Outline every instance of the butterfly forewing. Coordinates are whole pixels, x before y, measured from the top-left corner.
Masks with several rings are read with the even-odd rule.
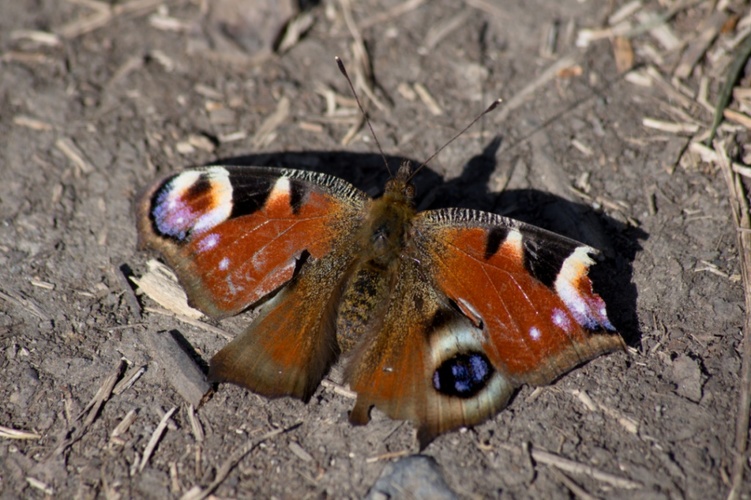
[[[421,212],[416,218],[413,228],[415,246],[434,284],[466,314],[482,326],[484,351],[495,368],[501,371],[514,383],[544,384],[597,355],[623,347],[623,342],[607,318],[604,301],[594,292],[587,274],[595,250],[589,247],[542,229],[489,213],[457,209]]]
[[[187,170],[156,183],[143,194],[138,211],[138,227],[141,246],[159,250],[175,271],[193,305],[214,318],[234,315],[277,289],[292,278],[298,259],[305,254],[314,259],[322,257],[330,251],[333,240],[347,234],[360,223],[367,196],[341,179],[313,172],[263,167],[214,166]]]

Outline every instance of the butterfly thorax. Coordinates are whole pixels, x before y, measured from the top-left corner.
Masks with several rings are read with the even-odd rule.
[[[383,196],[371,202],[366,221],[360,229],[356,253],[357,257],[345,282],[336,321],[337,339],[340,349],[345,352],[352,348],[359,338],[368,332],[378,328],[385,312],[384,308],[388,302],[388,296],[398,275],[405,244],[405,236],[410,223],[416,212],[413,203],[414,187],[398,176],[388,182]]]
[[[404,243],[403,239],[405,231],[415,212],[411,196],[407,194],[408,185],[402,186],[396,180],[392,180],[381,198],[372,201],[367,221],[362,229],[363,233],[361,238],[362,252],[369,257],[364,260],[374,260],[378,265],[385,266],[400,254]]]

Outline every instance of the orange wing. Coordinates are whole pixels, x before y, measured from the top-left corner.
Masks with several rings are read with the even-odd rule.
[[[545,384],[578,365],[608,351],[623,347],[623,342],[608,319],[604,301],[594,292],[587,274],[597,250],[542,229],[488,213],[454,209],[443,211],[423,212],[415,230],[421,236],[415,239],[430,266],[433,282],[444,293],[473,321],[482,325],[486,338],[483,345],[492,363],[517,383]]]
[[[313,172],[261,167],[212,166],[184,171],[156,183],[145,192],[138,206],[138,226],[140,246],[158,250],[175,271],[193,305],[212,317],[227,317],[238,313],[292,279],[297,262],[305,252],[315,259],[320,258],[330,251],[335,241],[352,231],[360,221],[367,196],[341,179]]]
[[[412,421],[418,428],[418,438],[422,448],[438,435],[461,426],[477,424],[499,411],[506,405],[515,387],[502,373],[493,370],[481,350],[480,340],[483,334],[442,295],[426,278],[424,265],[412,258],[399,260],[396,285],[391,294],[380,331],[367,337],[349,360],[345,375],[351,387],[358,395],[355,406],[350,415],[351,422],[359,425],[368,423],[370,407],[374,406],[392,418]],[[457,391],[441,392],[437,390],[452,370],[447,361],[459,359],[460,369],[468,367],[477,383],[472,387],[467,386],[462,397],[456,397]]]
[[[593,292],[587,273],[595,250],[555,234],[522,223],[488,213],[457,209],[422,212],[414,218],[398,274],[398,285],[389,304],[382,330],[351,359],[350,383],[359,396],[351,419],[356,423],[365,423],[369,406],[375,406],[393,418],[412,420],[418,427],[418,436],[423,447],[438,434],[458,427],[481,423],[504,407],[515,388],[524,383],[544,384],[602,353],[624,347],[607,317],[603,300]]]
[[[138,226],[141,245],[158,250],[175,271],[192,304],[212,317],[224,317],[236,314],[287,284],[285,288],[263,306],[257,319],[211,360],[210,378],[232,382],[268,396],[290,395],[307,398],[337,355],[332,319],[340,279],[352,258],[352,249],[344,244],[361,223],[368,197],[344,181],[319,173],[262,167],[214,166],[184,171],[155,184],[142,196],[138,211]]]

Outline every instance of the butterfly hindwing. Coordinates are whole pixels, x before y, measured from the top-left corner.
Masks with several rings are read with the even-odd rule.
[[[209,377],[212,381],[231,382],[268,397],[293,396],[307,401],[339,354],[334,323],[337,305],[341,291],[341,282],[354,257],[352,248],[335,244],[330,253],[320,259],[305,262],[298,274],[277,294],[261,306],[259,314],[242,334],[237,336],[211,359]]]
[[[492,367],[482,350],[482,332],[429,283],[420,263],[409,257],[402,260],[395,271],[400,278],[390,297],[381,328],[376,335],[368,335],[348,361],[347,380],[359,396],[349,419],[356,424],[368,423],[370,407],[374,406],[392,418],[412,421],[417,427],[421,447],[426,446],[435,436],[452,429],[479,423],[504,408],[515,387]]]

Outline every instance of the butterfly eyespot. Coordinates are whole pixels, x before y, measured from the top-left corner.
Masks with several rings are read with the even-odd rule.
[[[446,395],[464,398],[471,398],[484,388],[495,371],[485,354],[473,352],[465,354],[458,354],[442,363],[433,374],[433,386],[439,392]]]
[[[220,167],[212,167],[202,171],[189,171],[176,175],[168,180],[153,194],[149,215],[155,233],[161,236],[183,242],[195,235],[208,231],[230,218],[233,206],[233,191],[228,172]]]

